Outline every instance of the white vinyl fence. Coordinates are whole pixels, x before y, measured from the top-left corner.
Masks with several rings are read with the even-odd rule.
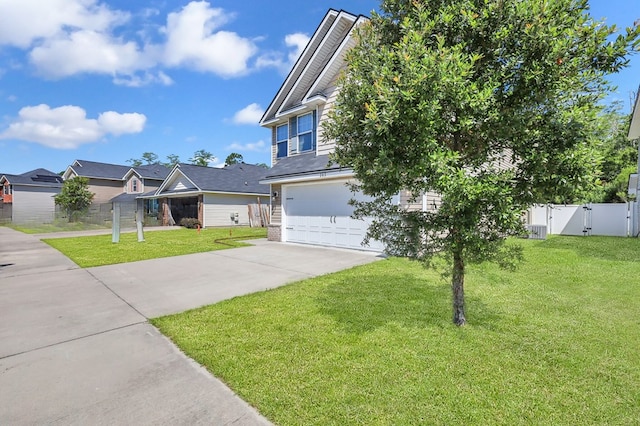
[[[635,229],[635,201],[622,204],[602,204],[592,203],[580,205],[537,205],[531,208],[529,218],[529,225],[535,227],[546,227],[547,234],[588,236],[592,235],[609,236],[636,236],[638,230]]]

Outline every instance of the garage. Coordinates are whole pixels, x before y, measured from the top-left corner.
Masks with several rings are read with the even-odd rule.
[[[370,241],[369,247],[361,245],[370,222],[366,220],[356,220],[350,217],[354,208],[347,203],[355,196],[346,185],[346,180],[327,182],[283,185],[283,241],[381,252],[384,245],[378,241]],[[364,199],[364,195],[360,195],[359,199]]]

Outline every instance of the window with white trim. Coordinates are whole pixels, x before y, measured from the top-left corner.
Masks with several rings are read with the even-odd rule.
[[[315,149],[314,114],[315,113],[311,112],[297,117],[298,147],[298,152],[310,151]]]
[[[287,157],[288,153],[288,142],[289,136],[288,125],[284,124],[276,128],[276,158],[280,158]]]
[[[132,178],[131,181],[131,192],[134,193],[141,191],[140,190],[140,183],[138,179],[136,178]]]
[[[3,185],[3,194],[6,195],[12,195],[12,185]]]

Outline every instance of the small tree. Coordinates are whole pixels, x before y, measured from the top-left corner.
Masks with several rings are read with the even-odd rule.
[[[212,162],[217,158],[213,154],[203,149],[202,149],[195,152],[193,157],[190,160],[191,164],[202,166],[207,166],[211,162]]]
[[[233,152],[229,154],[225,160],[225,164],[228,165],[236,164],[241,163],[244,161],[243,157],[241,154]]]
[[[179,156],[174,154],[169,154],[171,155],[167,155],[167,162],[162,164],[169,168],[172,168],[180,162]]]
[[[521,0],[517,1],[455,0],[389,0],[382,2],[381,11],[356,30],[356,45],[346,54],[347,68],[339,82],[340,90],[325,129],[325,138],[336,140],[335,162],[353,169],[361,190],[375,199],[371,202],[355,202],[355,217],[374,217],[366,237],[385,241],[390,252],[432,264],[433,256],[445,256],[451,276],[454,324],[465,325],[464,283],[466,267],[470,262],[495,261],[506,267],[518,259],[518,248],[507,244],[506,236],[523,233],[522,214],[531,204],[550,197],[571,198],[590,191],[598,171],[593,138],[595,119],[600,111],[598,102],[610,89],[604,76],[625,66],[631,46],[638,38],[639,30],[629,30],[610,43],[608,38],[615,30],[591,19],[586,0]],[[401,190],[407,190],[414,201],[429,191],[440,195],[441,203],[436,210],[408,211],[388,201]]]
[[[86,212],[92,201],[95,195],[88,190],[89,179],[84,177],[76,177],[64,181],[61,192],[54,197],[55,204],[60,206],[63,208],[67,215],[69,222],[77,221],[80,215]]]
[[[152,152],[144,152],[141,157],[142,158],[137,159],[133,158],[127,160],[133,167],[137,167],[142,165],[146,165],[159,164],[158,155]]]

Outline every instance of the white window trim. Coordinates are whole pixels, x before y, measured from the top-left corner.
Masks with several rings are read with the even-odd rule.
[[[277,126],[276,127],[276,135],[275,139],[276,139],[275,155],[276,159],[288,157],[289,153],[289,128],[288,123],[287,123]],[[286,138],[284,139],[278,139],[278,129],[284,127],[288,128],[287,129],[286,134]],[[279,144],[281,144],[282,143],[286,143],[286,147],[285,154],[284,156],[278,156],[279,148]]]

